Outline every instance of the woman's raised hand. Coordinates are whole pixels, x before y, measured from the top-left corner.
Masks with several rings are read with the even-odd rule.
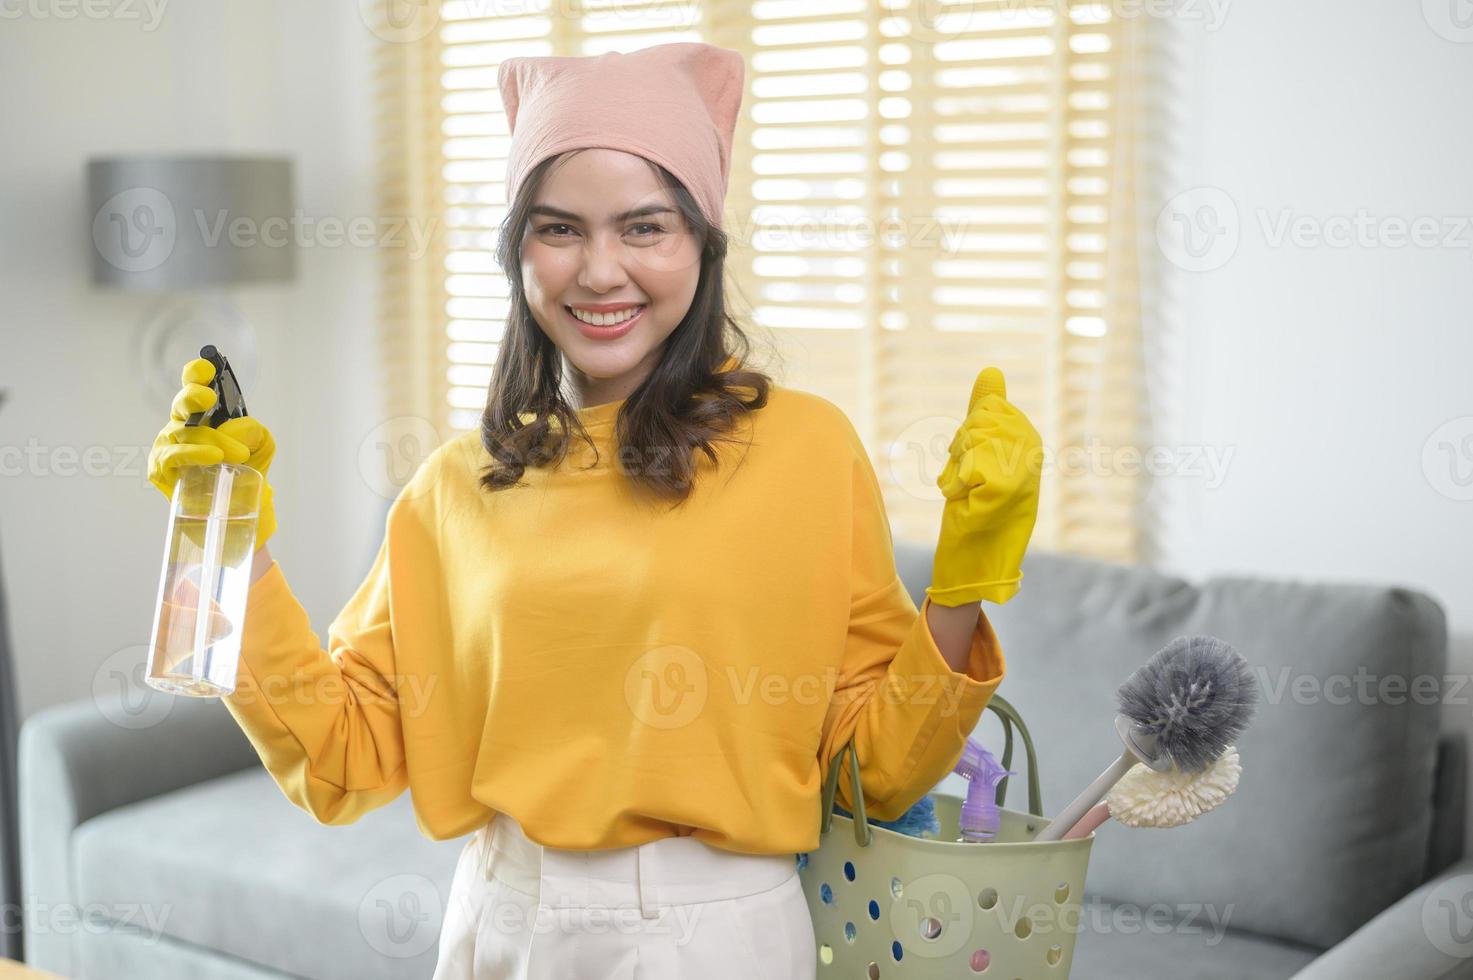
[[[926,591],[936,605],[956,606],[983,599],[1003,604],[1019,590],[1022,560],[1036,521],[1042,470],[1042,441],[1028,418],[1006,399],[1005,377],[997,367],[984,368],[974,383],[967,414],[949,448],[949,457],[937,482],[946,499],[931,582]]]
[[[182,387],[173,400],[169,419],[155,439],[148,458],[148,479],[167,498],[172,499],[181,467],[226,462],[246,465],[262,473],[263,485],[254,546],[259,549],[276,530],[272,489],[266,477],[275,452],[275,442],[270,432],[256,417],[248,416],[227,420],[216,429],[207,425],[189,426],[185,424],[190,415],[212,409],[218,399],[214,389],[209,386],[215,375],[214,365],[208,359],[196,358],[184,365],[181,377]]]

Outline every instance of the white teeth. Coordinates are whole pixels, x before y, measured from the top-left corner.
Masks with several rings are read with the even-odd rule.
[[[575,317],[593,325],[604,326],[610,326],[623,322],[638,313],[644,307],[636,306],[624,310],[607,313],[592,313],[568,307]]]

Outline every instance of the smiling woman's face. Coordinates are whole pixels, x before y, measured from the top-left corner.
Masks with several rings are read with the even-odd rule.
[[[593,148],[579,151],[555,167],[540,187],[521,243],[521,271],[527,300],[537,324],[560,350],[569,390],[565,394],[577,408],[589,407],[628,397],[658,364],[665,341],[688,312],[700,275],[700,248],[669,193],[644,159],[615,149]],[[619,307],[612,315],[592,315],[593,324],[577,319],[569,308]],[[638,310],[633,322],[622,321],[630,307]]]

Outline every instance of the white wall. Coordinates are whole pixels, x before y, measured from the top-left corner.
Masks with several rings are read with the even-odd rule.
[[[0,112],[6,147],[0,155],[0,386],[10,390],[0,413],[0,447],[40,446],[39,454],[8,465],[0,480],[0,525],[22,716],[50,704],[87,696],[109,657],[148,641],[168,506],[146,479],[146,449],[167,418],[170,398],[147,390],[134,367],[139,324],[152,298],[95,289],[89,281],[91,215],[86,201],[85,162],[88,156],[141,153],[253,153],[290,155],[296,163],[297,204],[308,217],[374,215],[369,107],[369,41],[354,4],[216,1],[166,4],[155,28],[136,20],[24,16],[0,21]],[[343,246],[302,250],[297,283],[236,290],[231,299],[254,330],[258,354],[246,403],[273,431],[279,447],[272,469],[280,530],[271,547],[321,634],[366,571],[378,542],[385,502],[357,474],[357,446],[374,423],[376,262],[366,248]],[[85,476],[74,456],[102,446],[102,463]],[[48,5],[6,4],[5,11],[51,9]]]
[[[1161,563],[1190,576],[1229,571],[1310,580],[1399,584],[1426,591],[1444,605],[1453,635],[1448,672],[1473,673],[1473,298],[1473,29],[1457,43],[1432,27],[1449,3],[1237,0],[1228,6],[1217,30],[1181,17],[1170,25],[1184,70],[1175,167],[1162,198],[1191,192],[1169,207],[1185,214],[1213,205],[1222,227],[1238,233],[1235,251],[1227,237],[1193,269],[1171,234],[1166,237],[1169,359],[1160,369],[1160,388],[1179,398],[1159,437],[1167,445],[1208,447],[1231,456],[1219,487],[1197,478],[1171,478],[1160,490],[1167,511]],[[1391,219],[1437,221],[1436,246],[1389,247],[1398,240]],[[1377,222],[1369,244],[1334,248],[1335,217],[1355,219]],[[1445,725],[1473,733],[1473,690],[1464,687],[1444,709]],[[1321,235],[1275,244],[1275,228],[1287,214]],[[1448,423],[1434,444],[1432,462],[1424,467],[1423,446]]]

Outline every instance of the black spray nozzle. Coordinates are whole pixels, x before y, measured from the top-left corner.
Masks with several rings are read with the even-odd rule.
[[[216,392],[217,398],[215,405],[207,412],[192,413],[185,423],[186,426],[208,425],[213,428],[230,419],[247,415],[245,403],[236,378],[226,357],[213,345],[207,345],[201,348],[199,356],[211,362],[215,368],[215,374],[209,386]]]

